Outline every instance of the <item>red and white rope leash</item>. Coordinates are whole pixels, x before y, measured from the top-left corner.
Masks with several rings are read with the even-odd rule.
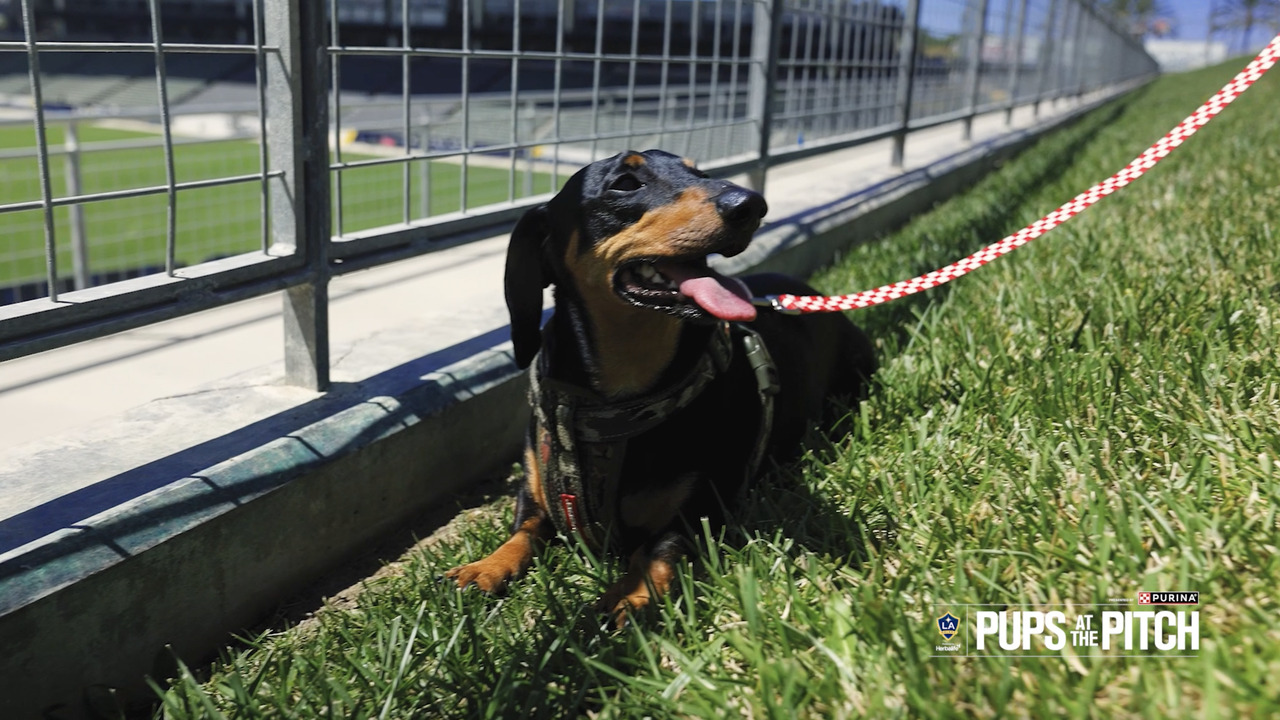
[[[1219,91],[1177,126],[1116,174],[1095,185],[1029,226],[955,263],[918,277],[858,293],[832,297],[783,295],[757,299],[756,303],[789,314],[842,311],[870,307],[945,284],[1025,245],[1073,217],[1112,193],[1140,177],[1206,124],[1259,79],[1280,57],[1280,35],[1277,35],[1254,60]]]

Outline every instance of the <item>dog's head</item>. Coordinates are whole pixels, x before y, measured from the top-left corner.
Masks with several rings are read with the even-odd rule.
[[[539,349],[542,289],[552,284],[588,305],[613,309],[626,308],[664,313],[685,320],[752,320],[756,315],[745,287],[739,281],[716,273],[707,266],[707,256],[716,253],[731,257],[745,250],[768,208],[762,196],[726,181],[712,179],[679,156],[656,150],[627,152],[590,164],[572,176],[561,191],[546,204],[527,211],[513,231],[507,256],[505,286],[517,363],[526,368]]]

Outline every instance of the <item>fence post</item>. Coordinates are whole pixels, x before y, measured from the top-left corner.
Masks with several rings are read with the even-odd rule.
[[[968,107],[963,128],[963,141],[971,141],[973,120],[976,114],[978,97],[983,45],[985,41],[985,33],[989,0],[978,0],[977,27],[971,39],[972,46],[969,54],[966,78],[966,92],[968,99]]]
[[[75,289],[81,290],[90,287],[89,261],[83,204],[74,202],[69,208],[70,232]],[[82,192],[79,142],[77,121],[73,118],[67,122],[65,129],[64,144],[66,159],[66,190],[69,197],[79,196]]]
[[[279,51],[267,54],[268,148],[272,166],[283,171],[283,177],[271,186],[271,227],[274,244],[293,247],[306,267],[306,282],[285,290],[283,301],[285,374],[287,383],[323,392],[329,386],[328,251],[331,234],[329,183],[328,109],[330,62],[325,41],[325,4],[303,0],[263,0],[265,42]]]
[[[1077,100],[1083,95],[1084,53],[1085,39],[1091,35],[1083,30],[1085,21],[1092,25],[1091,6],[1081,4],[1080,16],[1077,20],[1077,24],[1075,36],[1073,58],[1071,73],[1071,85],[1074,86],[1073,95]]]
[[[754,4],[748,95],[748,111],[759,132],[756,164],[748,173],[747,183],[755,191],[764,193],[769,162],[773,117],[773,99],[776,91],[779,44],[785,0],[760,0]]]
[[[905,154],[905,141],[909,122],[916,64],[916,44],[919,26],[919,0],[908,0],[907,15],[904,23],[898,70],[898,80],[895,106],[898,110],[898,130],[894,136],[891,162],[894,167],[902,167]]]
[[[1020,69],[1022,62],[1024,31],[1026,10],[1029,0],[1021,0],[1017,14],[1015,39],[1013,44],[1014,54],[1009,72],[1008,90],[1009,98],[1006,109],[1005,124],[1010,126],[1012,122],[1014,109],[1017,103],[1017,94],[1019,81]]]
[[[1063,96],[1069,81],[1068,77],[1077,51],[1074,41],[1074,35],[1078,29],[1080,13],[1082,9],[1081,5],[1071,0],[1065,0],[1064,17],[1062,29],[1055,76],[1055,86],[1052,101],[1052,107],[1057,107],[1059,101]]]

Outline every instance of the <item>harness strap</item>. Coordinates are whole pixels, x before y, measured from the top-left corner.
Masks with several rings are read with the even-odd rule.
[[[692,370],[678,382],[656,392],[622,402],[610,402],[594,391],[548,377],[547,356],[541,356],[530,374],[530,396],[541,437],[535,439],[546,449],[537,453],[540,474],[555,527],[564,534],[579,534],[590,546],[603,546],[605,527],[604,521],[613,511],[628,439],[655,427],[696,399],[711,381],[730,366],[734,352],[734,335],[740,336],[756,379],[763,414],[748,470],[748,478],[758,469],[772,423],[773,397],[778,391],[776,367],[756,332],[742,325],[720,324]]]
[[[772,429],[773,421],[774,399],[780,390],[780,385],[776,365],[758,333],[745,325],[739,324],[737,328],[741,333],[746,356],[754,372],[761,406],[761,416],[756,441],[747,470],[747,480],[751,479],[760,468],[766,448],[767,441]]]

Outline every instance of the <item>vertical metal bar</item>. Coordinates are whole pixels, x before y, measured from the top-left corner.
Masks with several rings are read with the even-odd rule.
[[[976,114],[978,98],[983,45],[985,41],[986,26],[989,0],[978,0],[977,21],[977,26],[971,40],[972,46],[969,54],[966,81],[966,90],[968,106],[963,128],[963,141],[971,141],[973,121]]]
[[[48,295],[51,302],[58,302],[56,239],[51,187],[47,136],[40,75],[35,22],[30,0],[22,0],[24,35],[34,110],[34,126],[36,137],[45,236],[46,276],[48,287]]]
[[[402,84],[402,132],[405,160],[402,167],[402,220],[407,224],[412,221],[411,200],[412,178],[412,158],[411,93],[411,66],[409,52],[401,54]],[[409,0],[401,0],[401,40],[403,48],[407,51],[412,47],[411,43],[409,17]]]
[[[590,160],[595,161],[598,148],[598,138],[600,134],[601,96],[600,92],[602,65],[603,41],[604,0],[597,0],[596,9],[596,20],[594,50],[591,106],[592,110],[592,128],[590,150]]]
[[[334,55],[330,60],[332,93],[330,97],[330,111],[332,119],[332,135],[334,139],[332,150],[334,164],[342,164],[341,81],[340,73],[341,67],[341,55]],[[333,188],[332,209],[334,234],[341,236],[344,231],[344,205],[343,194],[344,174],[343,170],[337,170],[332,178]],[[330,45],[335,48],[340,46],[337,0],[329,0],[329,15],[332,19],[330,27]],[[328,150],[324,158],[328,161]],[[281,17],[287,21],[287,16]]]
[[[756,0],[754,7],[748,97],[748,112],[758,131],[757,157],[755,166],[748,172],[748,183],[755,191],[764,193],[769,165],[778,65],[778,59],[784,0]]]
[[[1037,73],[1035,99],[1033,103],[1033,116],[1038,119],[1040,111],[1040,105],[1046,93],[1045,83],[1048,73],[1048,66],[1051,60],[1053,48],[1052,38],[1059,0],[1051,0],[1049,12],[1046,16],[1044,34],[1040,49]]]
[[[571,7],[574,0],[558,0],[558,6],[555,48],[553,91],[553,147],[551,181],[551,192],[558,191],[560,184],[559,178],[562,129],[561,107],[565,25],[567,16],[571,11]]]
[[[688,66],[688,113],[686,129],[681,154],[685,156],[689,155],[691,148],[691,142],[694,129],[697,106],[696,84],[697,80],[699,31],[700,27],[700,0],[690,0],[690,15],[689,26],[690,46]]]
[[[267,142],[266,59],[264,33],[264,25],[261,0],[252,0],[251,8],[252,14],[254,46],[256,98],[258,119],[258,128],[260,211],[260,241],[261,251],[265,254],[271,250],[270,217],[270,160],[267,147]]]
[[[1019,6],[1016,22],[1016,33],[1013,45],[1014,53],[1009,71],[1008,88],[1009,100],[1006,108],[1005,125],[1012,125],[1013,111],[1017,103],[1018,88],[1020,71],[1022,60],[1025,19],[1027,7],[1029,0],[1018,0]]]
[[[841,49],[837,14],[839,6],[834,0],[824,0],[824,6],[821,17],[822,37],[820,48],[823,60],[820,70],[821,88],[820,101],[816,109],[818,122],[816,131],[826,138],[832,134],[834,88],[837,81],[839,53]]]
[[[903,30],[900,51],[896,100],[898,130],[894,134],[891,163],[895,167],[901,168],[904,163],[906,137],[910,116],[916,64],[916,44],[919,28],[919,12],[920,0],[908,0],[907,14]]]
[[[672,0],[666,0],[659,86],[658,124],[659,132],[659,147],[665,147],[667,131],[666,112],[668,101],[667,95],[671,54],[672,21],[673,5]]]
[[[527,196],[534,194],[533,169],[534,160],[532,147],[528,152],[524,166],[524,173],[523,177],[524,187],[524,194]],[[536,115],[536,103],[529,100],[525,106],[526,108],[524,116],[530,119],[531,125]],[[535,131],[531,133],[531,138],[536,140],[536,129],[532,128]]]
[[[469,53],[471,49],[471,0],[462,0],[462,47],[463,53],[461,70],[462,136],[462,144],[464,152],[461,156],[460,177],[460,210],[465,213],[469,204],[469,163],[471,150],[470,127],[471,104],[470,97],[470,58]]]
[[[627,146],[629,147],[633,145],[635,92],[638,68],[637,63],[641,5],[639,0],[633,0],[632,9],[632,22],[630,32],[630,58],[628,66],[628,88],[626,101],[625,120],[625,125],[627,136]]]
[[[847,109],[852,119],[848,129],[855,130],[863,125],[865,105],[864,96],[865,86],[871,76],[871,69],[863,65],[863,54],[870,51],[876,30],[867,14],[867,7],[861,4],[851,5],[850,25],[852,34],[852,43],[850,49],[850,65],[848,94],[850,104]]]
[[[305,263],[310,281],[285,291],[283,301],[284,351],[286,382],[322,392],[329,386],[328,253],[331,236],[328,102],[331,55],[325,44],[325,6],[305,0],[264,0],[267,43],[280,49],[268,57],[268,143],[273,167],[284,171],[272,186],[272,232],[277,243],[294,245]]]
[[[166,171],[167,200],[166,251],[166,273],[170,276],[174,275],[176,268],[176,185],[173,147],[163,44],[163,36],[159,0],[148,0],[152,24],[152,37],[156,67],[156,73]]]
[[[90,286],[89,260],[84,211],[82,203],[76,203],[69,206],[70,232],[75,289],[84,289]],[[73,118],[66,123],[64,139],[66,178],[66,189],[68,197],[74,197],[82,194],[79,141],[77,121]]]
[[[791,129],[796,122],[797,108],[798,103],[796,99],[799,85],[796,80],[799,52],[798,39],[800,34],[798,30],[799,20],[799,8],[795,7],[793,12],[790,25],[790,42],[788,48],[786,81],[784,85],[783,114],[787,124],[786,132],[788,136],[792,135]]]
[[[1061,98],[1066,81],[1064,77],[1068,64],[1067,53],[1075,51],[1068,48],[1068,34],[1074,31],[1074,23],[1079,6],[1071,0],[1066,0],[1063,12],[1064,17],[1060,33],[1059,48],[1055,55],[1054,88],[1051,106],[1056,107],[1059,99]]]
[[[431,212],[431,193],[430,195],[432,161],[424,159],[419,164],[419,215],[424,218],[430,216]],[[430,152],[429,135],[430,110],[423,126],[422,135],[422,145],[426,152]]]
[[[742,10],[743,0],[734,0],[734,17],[732,29],[733,35],[731,47],[732,60],[730,64],[728,117],[734,123],[724,134],[723,140],[725,149],[721,156],[733,154],[738,146],[737,135],[739,128],[738,124],[739,70],[742,60],[741,49],[742,21]]]
[[[519,122],[520,122],[518,85],[519,69],[519,56],[521,49],[521,37],[520,28],[522,7],[521,0],[514,0],[513,13],[510,98],[511,146],[510,163],[508,181],[508,200],[514,202],[517,195],[516,189],[517,159],[521,151],[520,146]]]
[[[829,11],[830,0],[815,0],[816,19],[814,32],[816,36],[816,57],[813,62],[812,73],[813,98],[808,125],[811,135],[822,137],[826,131],[827,103],[830,79],[829,70],[831,59],[828,54],[831,26]]]
[[[852,15],[854,8],[852,4],[843,3],[839,4],[840,50],[837,55],[839,68],[833,89],[833,102],[832,107],[836,132],[843,133],[852,130],[851,122],[853,118],[852,108],[847,105],[852,97],[849,78],[852,76],[855,59],[852,53],[854,40]]]
[[[850,41],[848,15],[851,6],[847,3],[832,2],[829,16],[831,41],[832,46],[828,72],[827,107],[825,120],[827,131],[835,135],[847,130],[845,125],[848,116],[843,110],[845,81],[849,66],[848,59]]]
[[[898,69],[903,57],[888,62],[879,60],[881,71],[878,75],[875,92],[878,110],[876,124],[888,125],[895,122],[897,114],[895,104],[898,87]],[[905,15],[899,27],[890,23],[891,13],[897,9],[891,6],[876,5],[874,10],[880,14],[882,22],[878,24],[879,30],[875,57],[882,58],[891,53],[894,47],[893,37],[900,38],[907,28]]]
[[[1063,25],[1059,52],[1057,57],[1058,65],[1056,76],[1057,80],[1053,102],[1055,107],[1062,98],[1068,82],[1068,75],[1075,50],[1072,40],[1077,28],[1081,7],[1075,0],[1065,0],[1066,6],[1064,14],[1067,21]]]
[[[723,7],[722,0],[714,0],[713,10],[714,14],[712,38],[712,52],[708,115],[709,127],[715,127],[719,122],[719,80],[721,59],[722,15]],[[703,151],[709,160],[713,155],[712,148],[716,134],[716,130],[708,130],[703,134],[707,139]]]
[[[1072,94],[1078,98],[1083,92],[1083,84],[1082,75],[1083,71],[1084,43],[1087,36],[1083,29],[1086,22],[1092,24],[1091,8],[1085,5],[1081,5],[1080,13],[1078,17],[1074,43],[1073,59],[1070,83],[1074,88]]]

